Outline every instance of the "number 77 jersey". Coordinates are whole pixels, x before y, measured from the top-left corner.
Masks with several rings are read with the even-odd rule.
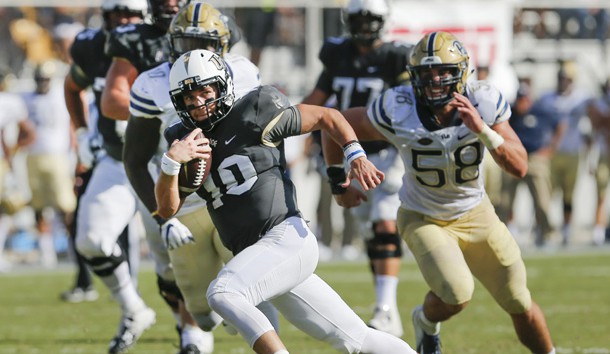
[[[367,113],[369,120],[399,151],[405,167],[405,173],[399,194],[403,208],[421,213],[436,219],[447,220],[456,219],[477,205],[485,195],[480,166],[485,150],[484,146],[473,132],[456,116],[448,127],[440,127],[434,124],[430,118],[431,114],[425,106],[416,104],[415,96],[411,87],[400,86],[386,91],[369,106]],[[499,91],[484,81],[470,82],[466,90],[466,95],[476,108],[486,124],[490,126],[508,120],[511,114],[510,107]]]

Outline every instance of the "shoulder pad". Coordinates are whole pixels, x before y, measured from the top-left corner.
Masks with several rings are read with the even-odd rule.
[[[337,56],[344,55],[346,54],[341,52],[342,47],[346,42],[346,37],[331,37],[325,41],[320,51],[319,56],[320,61],[322,62],[324,66],[328,66],[331,61],[336,60]]]
[[[511,114],[511,110],[509,104],[499,90],[489,82],[484,80],[475,80],[468,83],[467,88],[467,95],[483,119],[488,125],[493,125],[508,120]]]

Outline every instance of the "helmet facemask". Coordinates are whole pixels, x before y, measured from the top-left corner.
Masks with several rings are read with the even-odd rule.
[[[453,35],[447,32],[433,32],[426,35],[415,45],[410,54],[408,67],[414,92],[418,102],[431,107],[443,106],[453,99],[453,92],[464,94],[468,77],[469,57],[464,45]]]
[[[209,4],[198,2],[192,2],[180,10],[173,20],[168,31],[170,35],[171,50],[170,57],[172,61],[176,59],[181,55],[191,50],[200,49],[210,50],[222,57],[228,50],[228,46],[230,37],[230,33],[228,28],[223,20],[220,12]]]
[[[347,27],[352,38],[357,44],[365,46],[371,46],[376,40],[381,38],[381,34],[384,24],[384,20],[382,16],[377,15],[364,11],[360,11],[360,12],[348,15],[347,20]]]
[[[441,64],[439,65],[419,66],[410,70],[411,80],[412,85],[416,93],[418,99],[427,105],[432,106],[443,106],[453,99],[453,92],[463,93],[464,88],[461,82],[464,68],[463,70],[456,64]],[[432,70],[439,70],[437,75]],[[434,77],[438,75],[438,80]]]
[[[170,0],[149,0],[152,17],[152,21],[154,25],[165,31],[169,28],[172,20],[179,10],[180,2],[176,0],[175,5],[172,5],[173,2]]]

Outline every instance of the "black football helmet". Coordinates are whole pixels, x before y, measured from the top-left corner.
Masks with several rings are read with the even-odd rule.
[[[184,0],[148,0],[152,17],[152,21],[154,25],[166,31],[169,27],[172,20],[174,16],[178,13],[179,9],[188,2]]]
[[[389,13],[389,9],[385,0],[351,0],[343,10],[343,19],[348,31],[355,42],[361,45],[370,46],[373,42],[381,37],[382,32],[385,20]]]

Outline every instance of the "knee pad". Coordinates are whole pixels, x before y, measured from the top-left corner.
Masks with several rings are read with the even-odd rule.
[[[157,284],[159,293],[164,300],[171,308],[177,312],[179,307],[179,300],[182,300],[183,298],[182,294],[175,281],[169,281],[162,279],[157,273]]]
[[[101,277],[109,276],[119,265],[126,261],[124,254],[121,250],[117,245],[113,252],[110,256],[100,257],[87,258],[83,257],[86,263],[90,265],[91,268],[94,273]]]
[[[564,203],[563,206],[563,211],[567,213],[571,213],[572,211],[572,204],[570,203]]]
[[[402,245],[401,240],[398,234],[384,233],[375,233],[373,238],[366,241],[367,253],[368,257],[372,260],[376,259],[399,258],[402,256]],[[389,246],[395,246],[393,247],[387,247]]]

